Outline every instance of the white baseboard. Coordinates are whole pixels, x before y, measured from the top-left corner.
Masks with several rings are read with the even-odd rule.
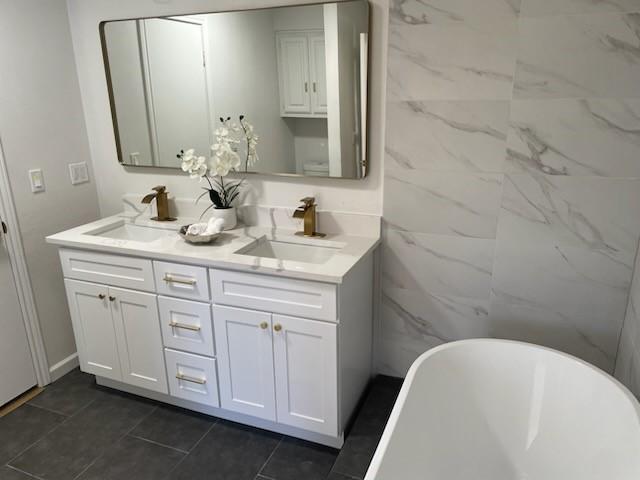
[[[79,366],[78,354],[74,353],[57,363],[51,366],[49,370],[50,374],[51,382],[53,382],[57,380]]]

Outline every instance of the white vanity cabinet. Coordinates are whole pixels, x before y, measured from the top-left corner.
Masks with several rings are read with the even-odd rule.
[[[69,279],[65,279],[65,283],[81,366],[83,371],[158,392],[168,393],[165,367],[162,352],[156,296],[152,294]]]
[[[369,254],[353,266],[340,284],[247,271],[239,271],[65,248],[60,252],[68,298],[82,371],[96,375],[99,384],[213,415],[336,447],[342,446],[346,426],[369,380],[371,373],[373,259]]]
[[[313,117],[326,118],[327,112],[327,94],[325,56],[325,44],[323,31],[281,31],[276,33],[278,69],[280,94],[281,116],[286,117]]]

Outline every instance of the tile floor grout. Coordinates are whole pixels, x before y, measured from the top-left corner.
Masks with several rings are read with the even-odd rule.
[[[158,408],[157,404],[149,413],[145,415],[128,430],[123,435],[113,442],[113,445],[117,444],[123,439],[147,418],[155,412]],[[103,457],[108,448],[105,448],[101,453],[80,472],[72,479],[76,480],[79,478],[99,460]]]
[[[26,405],[53,413],[63,416],[66,418],[70,417],[71,415],[49,408],[28,402],[22,406]]]
[[[184,462],[191,452],[193,452],[204,439],[219,422],[219,419],[215,419],[215,420],[212,424],[207,430],[193,446],[187,454],[183,458],[178,461],[174,467],[170,469],[166,476],[163,478],[167,478],[170,475]]]
[[[130,433],[124,436],[131,438],[133,438],[139,440],[158,446],[173,450],[180,453],[187,455],[191,452],[190,451],[184,450],[168,445],[149,439],[136,435]]]
[[[18,458],[28,450],[34,446],[39,442],[45,437],[53,432],[63,425],[76,415],[87,408],[94,403],[98,399],[93,399],[86,405],[73,414],[65,417],[63,421],[56,425],[50,430],[43,434],[37,439],[22,450],[8,461],[6,463],[7,466],[12,466],[9,464]]]
[[[271,459],[277,450],[278,448],[282,443],[284,439],[284,436],[281,436],[280,440],[278,442],[269,456],[257,473],[257,477],[259,475],[263,476],[267,478],[271,478],[265,475],[261,475],[264,469]]]
[[[40,480],[44,480],[43,478],[30,473],[22,470],[16,467],[12,466],[8,464],[5,464],[4,466],[10,469],[21,473],[22,474],[26,475],[31,478],[34,478]]]

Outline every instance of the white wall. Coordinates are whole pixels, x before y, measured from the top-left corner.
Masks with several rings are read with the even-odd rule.
[[[102,214],[107,215],[121,210],[120,196],[127,192],[144,192],[154,185],[165,184],[175,196],[195,197],[199,185],[175,171],[124,168],[118,164],[112,127],[98,29],[99,21],[140,16],[198,13],[299,3],[310,3],[314,1],[272,0],[166,0],[161,3],[151,0],[132,2],[124,0],[67,0],[79,78],[92,157],[98,181],[98,195]],[[388,8],[387,0],[372,1],[371,68],[370,116],[372,120],[370,128],[371,167],[369,176],[364,181],[250,176],[251,191],[244,202],[280,206],[293,206],[305,195],[315,195],[321,209],[379,214],[381,210],[381,176],[383,156],[384,119],[385,64]]]
[[[21,233],[49,364],[54,364],[76,352],[56,247],[45,245],[44,236],[96,219],[99,213],[94,183],[71,186],[67,163],[89,160],[89,151],[73,55],[65,0],[0,0],[0,135],[20,225]],[[27,174],[29,168],[43,168],[47,192],[31,194]]]

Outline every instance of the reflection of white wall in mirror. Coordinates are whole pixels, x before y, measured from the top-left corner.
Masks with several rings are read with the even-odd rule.
[[[194,148],[199,152],[206,153],[212,141],[205,70],[203,36],[203,25],[189,21],[166,19],[150,19],[144,21],[150,83],[152,94],[158,155],[157,164],[161,166],[178,166],[176,155],[181,149]]]
[[[276,60],[273,11],[269,10],[248,12],[233,12],[206,16],[207,20],[209,49],[210,54],[209,63],[214,67],[210,69],[209,80],[215,118],[230,116],[236,121],[239,114],[244,114],[253,125],[261,139],[258,146],[259,162],[257,167],[260,171],[271,172],[296,172],[295,164],[293,134],[286,122],[280,117]]]
[[[358,102],[360,95],[360,34],[367,31],[368,27],[366,20],[366,5],[356,2],[341,3],[324,5],[325,38],[327,64],[327,90],[330,172],[331,176],[357,177],[360,172],[359,164],[360,160],[359,155],[360,112]]]
[[[115,108],[117,113],[118,129],[123,162],[129,163],[131,155],[137,154],[137,165],[152,165],[153,161],[145,101],[144,84],[141,63],[141,57],[138,42],[138,30],[135,21],[110,22],[104,26],[110,65],[111,83],[114,93]]]
[[[294,134],[294,143],[296,163],[296,173],[301,174],[319,176],[326,176],[329,174],[328,155],[327,120],[322,118],[315,119],[309,118],[291,118],[287,120]]]

